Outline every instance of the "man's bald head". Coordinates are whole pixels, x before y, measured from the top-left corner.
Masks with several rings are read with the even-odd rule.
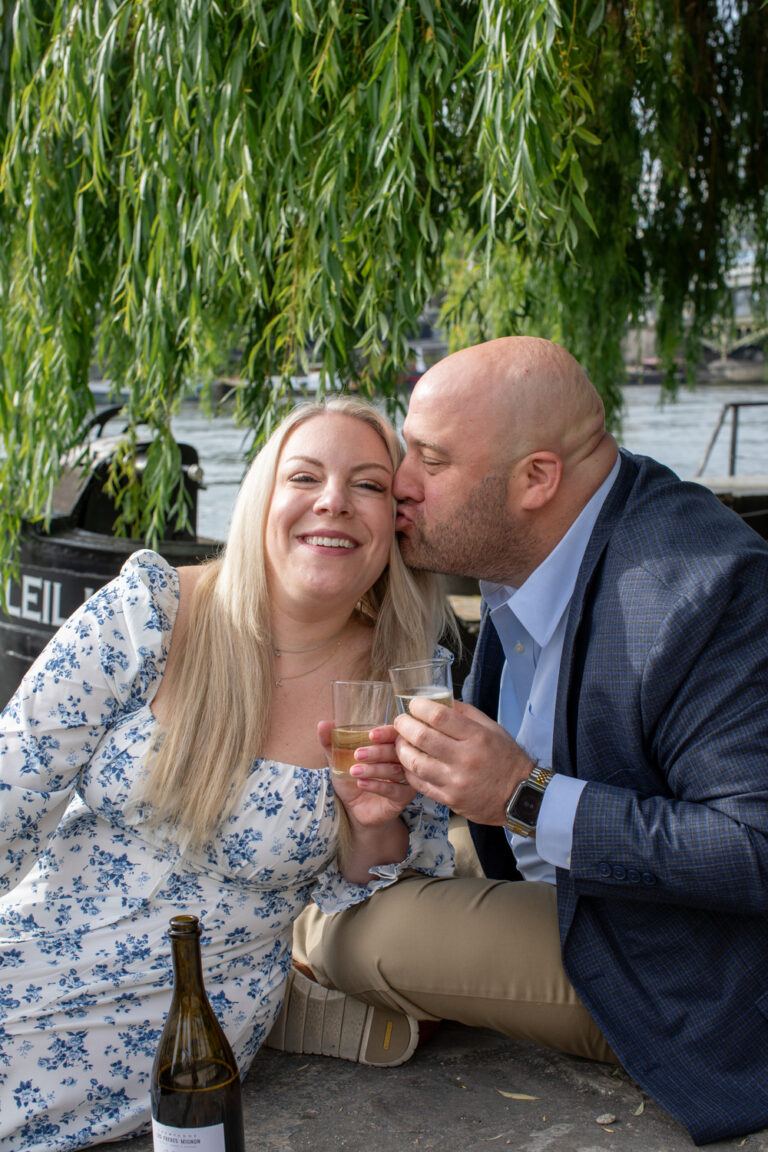
[[[535,337],[508,337],[477,345],[444,358],[422,376],[414,388],[403,430],[408,452],[395,477],[394,491],[399,503],[398,527],[404,559],[416,567],[475,576],[517,586],[557,544],[610,471],[616,459],[617,445],[606,431],[602,401],[577,361],[559,345]]]
[[[499,462],[518,458],[537,449],[547,449],[558,454],[566,468],[588,457],[605,434],[604,407],[599,395],[578,362],[560,345],[539,337],[518,336],[500,338],[461,350],[440,361],[418,381],[413,394],[412,405],[437,401],[440,405],[460,408],[471,422],[484,426],[487,435],[495,440],[499,455],[494,455]]]

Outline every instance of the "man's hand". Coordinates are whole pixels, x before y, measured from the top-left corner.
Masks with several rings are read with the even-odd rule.
[[[531,774],[534,763],[507,732],[478,709],[459,701],[451,709],[425,698],[416,698],[410,703],[411,712],[396,717],[394,725],[398,733],[395,748],[409,782],[417,791],[446,805],[453,811],[475,822],[491,825],[503,825],[505,806],[517,784]]]

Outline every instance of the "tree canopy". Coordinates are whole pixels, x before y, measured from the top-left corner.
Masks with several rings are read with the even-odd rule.
[[[655,306],[662,353],[670,365],[681,344],[694,362],[702,330],[730,307],[725,277],[739,243],[750,243],[761,307],[765,308],[768,9],[754,0],[569,0],[1,0],[0,41],[0,424],[6,456],[0,462],[0,570],[13,562],[21,520],[46,516],[62,450],[75,443],[93,408],[88,375],[94,362],[125,392],[125,435],[110,478],[120,512],[118,530],[155,541],[186,512],[172,503],[180,461],[169,423],[182,398],[202,391],[237,358],[236,417],[259,438],[290,398],[289,377],[314,361],[327,383],[394,398],[425,304],[442,298],[445,321],[456,343],[530,330],[561,340],[583,361],[615,418],[623,369],[619,342],[628,321]],[[142,425],[154,439],[145,471],[136,470],[134,449]]]

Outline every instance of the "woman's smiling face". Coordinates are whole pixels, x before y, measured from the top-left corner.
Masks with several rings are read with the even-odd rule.
[[[350,415],[329,412],[313,417],[298,426],[288,437],[281,452],[265,530],[266,561],[271,595],[301,601],[309,597],[341,603],[349,600],[350,609],[377,580],[387,564],[394,528],[394,507],[392,493],[393,466],[385,443],[370,425]]]

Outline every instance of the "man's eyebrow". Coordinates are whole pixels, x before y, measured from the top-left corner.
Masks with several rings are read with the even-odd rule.
[[[371,469],[379,469],[389,474],[392,472],[392,466],[375,461],[369,462],[362,462],[353,466],[351,470],[354,472]],[[285,458],[285,463],[296,462],[302,462],[322,468],[324,465],[320,459],[298,454]]]
[[[438,443],[420,438],[410,438],[410,445],[416,448],[433,452],[443,456],[447,455],[447,450]]]

